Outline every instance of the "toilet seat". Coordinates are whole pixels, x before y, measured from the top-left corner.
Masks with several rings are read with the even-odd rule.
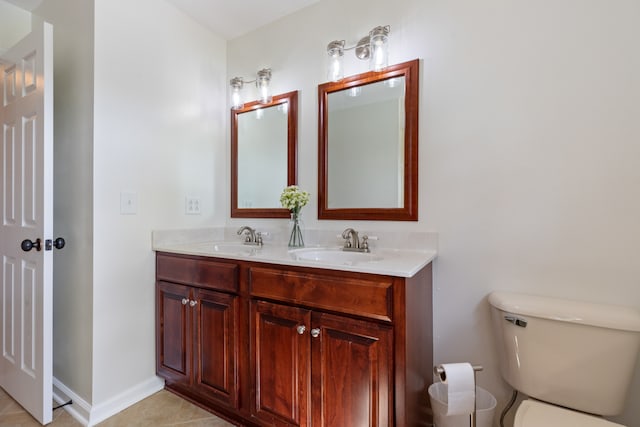
[[[522,401],[516,412],[514,423],[514,427],[624,427],[624,426],[593,416],[529,399]]]

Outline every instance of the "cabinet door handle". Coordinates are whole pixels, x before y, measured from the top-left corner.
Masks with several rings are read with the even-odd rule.
[[[303,325],[298,325],[296,329],[298,334],[301,335],[306,331],[306,327]]]
[[[189,301],[189,299],[187,298],[183,298],[181,301],[182,305],[186,305]]]
[[[197,305],[198,302],[194,300],[191,300],[189,303],[191,307],[195,307],[193,306]]]
[[[320,328],[313,328],[312,330],[311,328],[310,334],[313,338],[317,338],[320,334]]]

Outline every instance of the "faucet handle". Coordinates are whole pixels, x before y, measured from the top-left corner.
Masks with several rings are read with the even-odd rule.
[[[336,236],[339,238],[342,238],[344,241],[344,248],[346,248],[347,249],[352,247],[351,236],[350,232],[348,233],[347,234],[348,230],[346,230],[341,234]]]
[[[360,248],[365,252],[369,252],[368,237],[367,235],[363,235],[362,238],[361,245],[360,243]]]

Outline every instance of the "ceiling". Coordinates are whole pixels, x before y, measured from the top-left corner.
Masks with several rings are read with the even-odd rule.
[[[228,40],[240,36],[319,1],[319,0],[188,0],[166,0],[176,7],[223,38]],[[26,10],[31,11],[44,1],[53,1],[51,0],[4,0]]]

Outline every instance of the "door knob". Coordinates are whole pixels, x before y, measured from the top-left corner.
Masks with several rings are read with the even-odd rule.
[[[45,250],[47,251],[51,251],[54,246],[57,249],[62,249],[65,245],[66,243],[64,239],[65,238],[59,237],[53,241],[50,239],[46,239],[45,242]]]
[[[53,245],[56,249],[62,249],[65,245],[66,243],[64,238],[60,237],[59,237],[54,240]]]
[[[190,306],[193,307],[196,305],[197,305],[198,302],[194,300],[191,300],[189,303]]]
[[[306,327],[303,325],[298,325],[296,329],[297,333],[301,335],[306,331]]]
[[[182,298],[181,302],[182,304],[183,305],[187,305],[185,304],[189,303],[189,299],[187,298]]]
[[[32,241],[28,239],[23,240],[21,243],[21,249],[26,252],[30,251],[31,249],[35,247],[37,251],[41,251],[41,239],[37,238],[35,242]]]
[[[312,329],[311,329],[310,333],[313,338],[317,338],[320,334],[320,328],[314,328]]]

